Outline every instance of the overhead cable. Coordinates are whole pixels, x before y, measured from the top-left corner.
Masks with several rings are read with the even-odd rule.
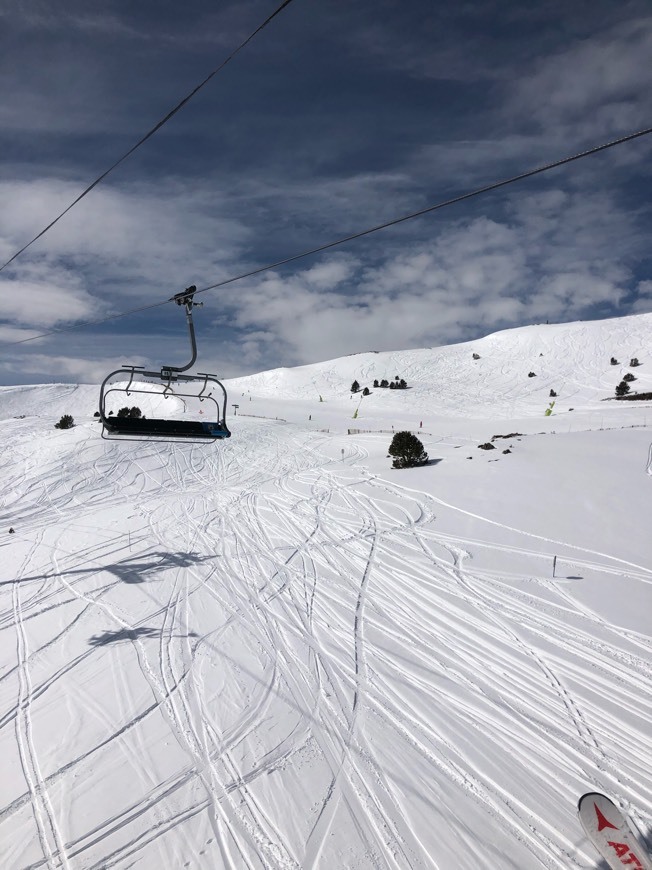
[[[359,231],[331,242],[289,257],[271,264],[202,288],[197,293],[205,292],[295,261],[371,234],[378,231],[472,198],[547,171],[632,140],[652,133],[652,126],[645,129],[559,160],[485,186],[425,208],[388,221],[365,230]]]
[[[279,7],[270,15],[216,68],[153,127],[110,167],[90,184],[86,189],[40,232],[0,267],[0,273],[33,244],[44,235],[64,216],[125,160],[130,156],[151,137],[179,111],[259,33],[286,7],[290,4],[293,0],[283,0]]]
[[[546,164],[511,177],[440,202],[436,204],[351,234],[272,263],[221,281],[197,290],[196,294],[222,287],[324,251],[407,221],[523,180],[652,133],[652,126],[583,151],[571,156]],[[76,324],[13,342],[1,343],[0,347],[9,347],[77,329],[98,325],[133,314],[163,306],[173,301],[173,297],[149,305],[132,309],[100,319],[91,321],[82,321]]]

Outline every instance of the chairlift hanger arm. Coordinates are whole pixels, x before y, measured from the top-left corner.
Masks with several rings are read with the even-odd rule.
[[[186,315],[190,338],[192,353],[192,359],[184,366],[179,367],[169,366],[163,366],[161,370],[161,375],[169,378],[170,372],[182,372],[191,368],[195,363],[197,356],[197,347],[193,321],[192,318],[192,309],[195,305],[200,307],[204,304],[192,301],[197,289],[195,284],[185,289],[186,290],[174,295],[169,301],[175,301],[177,305],[184,305],[186,309]]]

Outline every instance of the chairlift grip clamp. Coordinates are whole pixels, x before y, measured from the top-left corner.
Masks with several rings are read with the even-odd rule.
[[[198,291],[196,285],[192,285],[184,290],[174,295],[169,301],[175,301],[177,305],[185,305],[188,315],[190,315],[193,307],[202,307],[204,303],[200,302],[198,303],[193,301],[194,294]]]

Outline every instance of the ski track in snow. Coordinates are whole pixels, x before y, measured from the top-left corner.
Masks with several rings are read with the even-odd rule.
[[[24,548],[19,570],[0,587],[0,632],[15,634],[15,658],[0,671],[0,737],[22,771],[25,787],[5,796],[0,818],[6,868],[213,867],[282,868],[581,868],[594,866],[582,850],[569,811],[581,786],[612,787],[635,807],[649,805],[652,770],[648,743],[652,700],[651,636],[618,629],[576,599],[569,587],[541,575],[534,536],[503,525],[514,545],[456,538],[438,531],[436,514],[461,508],[370,475],[364,468],[365,450],[351,442],[343,462],[323,435],[260,425],[253,440],[234,440],[218,449],[190,446],[79,443],[63,465],[30,466],[28,455],[4,471],[5,512],[21,513],[14,545]],[[586,568],[652,583],[652,570],[575,546]],[[530,562],[530,576],[496,574],[474,567],[473,553],[489,550]],[[47,740],[50,718],[56,718],[56,740]],[[129,783],[105,795],[106,782]],[[618,709],[628,710],[628,724],[619,726]]]

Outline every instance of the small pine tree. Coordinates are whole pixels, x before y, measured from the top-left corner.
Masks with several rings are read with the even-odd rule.
[[[403,379],[401,379],[398,385],[399,388],[401,389],[405,389],[407,388],[407,384],[405,380]]]
[[[473,355],[472,354],[474,360],[476,360],[480,359],[480,355],[479,354],[474,352]]]
[[[351,386],[351,392],[355,393],[359,391],[360,390],[360,386],[357,380],[354,380]]]
[[[623,377],[623,381],[627,382],[631,382],[637,380],[636,376],[633,373],[629,372],[630,373],[626,373]]]
[[[639,359],[635,357],[630,360],[630,367],[636,367],[640,365]]]
[[[375,379],[373,383],[374,388],[378,388],[379,387],[379,383],[378,379]]]
[[[125,406],[119,409],[117,415],[118,418],[125,418],[130,417],[131,413],[131,409]]]
[[[389,454],[394,457],[392,467],[398,469],[402,468],[415,467],[426,464],[428,460],[428,454],[424,451],[422,442],[414,435],[408,431],[402,431],[395,434],[388,450]]]
[[[93,416],[95,417],[93,418],[99,418],[100,416],[100,412],[98,411],[96,411]]]
[[[532,371],[531,370],[528,374],[528,376],[529,378],[536,377],[536,374]]]
[[[616,396],[623,396],[627,394],[630,390],[629,384],[623,380],[617,386],[615,390]]]
[[[391,383],[390,381],[389,388],[391,389],[395,389],[397,385],[396,384],[393,380]]]
[[[130,418],[140,418],[142,417],[142,413],[140,408],[136,406],[135,406],[130,409],[129,414]]]
[[[389,383],[387,379],[382,379],[380,383],[380,387],[382,388],[386,388],[389,387]]]
[[[368,387],[365,387],[363,390],[362,394],[363,396],[367,396],[370,395],[370,391]]]
[[[74,418],[70,415],[66,414],[61,417],[59,422],[55,424],[55,428],[62,429],[68,429],[74,427]]]
[[[551,389],[549,395],[552,399],[552,397],[557,397],[557,394],[555,390],[553,389]]]
[[[610,363],[612,366],[617,365],[619,364],[617,359],[615,357],[611,357],[610,362]]]

